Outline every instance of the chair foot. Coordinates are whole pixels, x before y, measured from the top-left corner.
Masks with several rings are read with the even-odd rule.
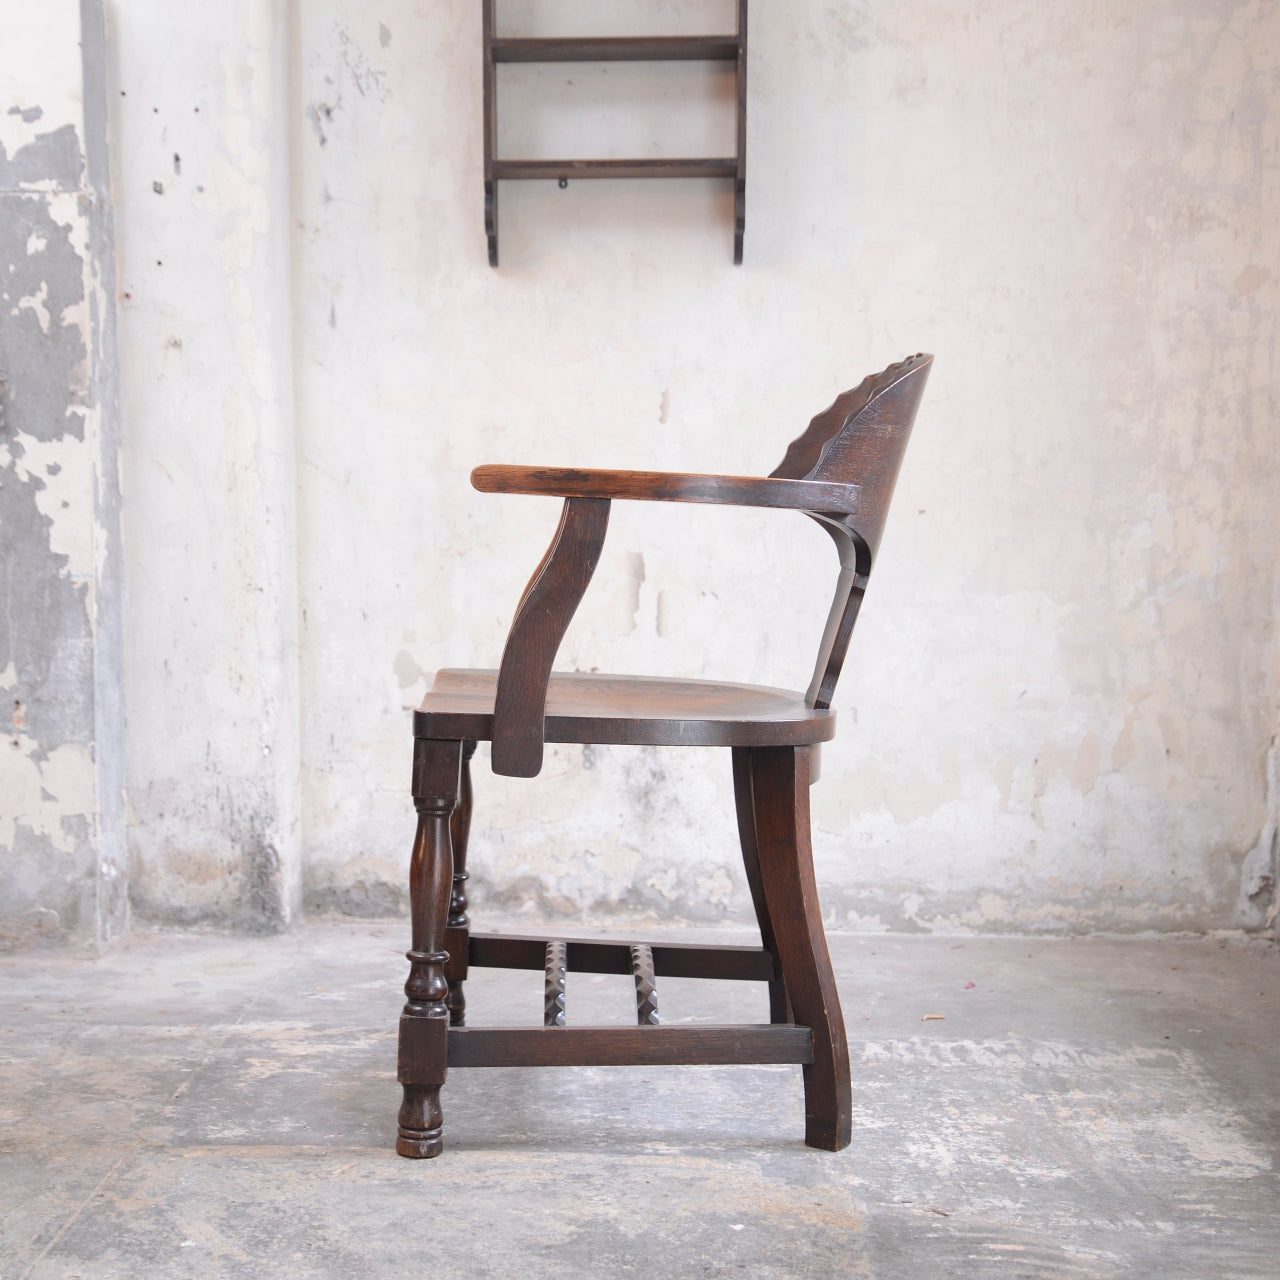
[[[417,1159],[438,1157],[443,1149],[443,1117],[440,1101],[440,1089],[414,1085],[404,1085],[396,1145],[397,1154],[403,1157]]]
[[[851,1143],[851,1118],[847,1114],[842,1117],[840,1103],[835,1096],[825,1099],[815,1112],[810,1111],[809,1098],[814,1089],[806,1078],[805,1086],[806,1100],[806,1120],[805,1145],[811,1148],[834,1152],[842,1150]],[[806,1077],[810,1070],[805,1067]]]

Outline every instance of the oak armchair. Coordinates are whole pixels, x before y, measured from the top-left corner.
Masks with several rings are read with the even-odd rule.
[[[471,481],[481,492],[549,495],[565,499],[559,528],[518,604],[498,670],[441,670],[415,716],[412,792],[419,820],[410,864],[412,950],[399,1036],[399,1154],[431,1158],[442,1150],[441,1089],[449,1067],[507,1066],[792,1063],[803,1066],[807,1145],[837,1151],[851,1140],[850,1072],[843,1022],[822,925],[811,854],[808,792],[813,748],[835,735],[831,701],[881,538],[897,474],[933,359],[918,353],[868,378],[817,415],[768,478],[508,466],[479,466]],[[739,837],[762,944],[759,948],[572,941],[472,934],[466,911],[466,857],[472,802],[469,762],[479,740],[491,741],[493,772],[523,778],[539,774],[545,742],[730,747]],[[599,560],[613,500],[680,501],[795,509],[820,522],[836,543],[841,569],[810,685],[805,693],[723,682],[552,672],[556,652]],[[665,1027],[658,1023],[656,981],[665,975],[767,982],[771,1022],[762,1025]],[[543,1027],[466,1028],[464,984],[473,965],[545,971]],[[636,1027],[578,1027],[565,1025],[565,979],[568,971],[632,974],[636,980]]]

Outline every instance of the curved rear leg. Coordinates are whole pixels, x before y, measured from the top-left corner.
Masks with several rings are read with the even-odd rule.
[[[735,747],[732,751],[734,788],[738,829],[745,871],[764,947],[773,958],[774,976],[768,984],[771,1023],[789,1023],[793,1020],[772,925],[762,883],[755,825],[755,813],[749,748]]]
[[[761,884],[796,1023],[812,1030],[814,1061],[804,1067],[807,1146],[840,1151],[851,1138],[851,1091],[848,1049],[840,1006],[823,927],[813,866],[810,833],[808,748],[751,748],[750,769]]]

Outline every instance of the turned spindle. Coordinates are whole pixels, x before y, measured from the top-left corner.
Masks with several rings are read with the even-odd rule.
[[[566,1023],[566,1003],[567,943],[560,939],[546,942],[545,978],[544,983],[544,1027],[564,1027]]]
[[[413,788],[418,820],[410,867],[412,948],[407,954],[411,969],[405,985],[406,1002],[400,1020],[398,1079],[403,1087],[397,1142],[399,1155],[429,1159],[442,1151],[443,1118],[439,1098],[447,1067],[448,985],[444,968],[450,957],[443,945],[453,878],[450,820],[458,800],[462,743],[416,739]]]
[[[656,1026],[660,1024],[656,987],[654,959],[651,947],[646,944],[631,944],[629,948],[632,972],[634,979],[638,1026]]]

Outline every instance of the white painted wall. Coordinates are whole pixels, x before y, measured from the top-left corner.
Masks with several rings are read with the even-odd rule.
[[[253,930],[284,928],[299,910],[301,858],[298,794],[296,511],[292,394],[287,101],[289,50],[284,0],[233,0],[213,7],[120,2],[112,9],[112,96],[120,225],[121,369],[126,471],[125,534],[130,611],[125,662],[129,720],[127,757],[133,902],[145,917],[178,923],[213,920]]]
[[[813,800],[819,876],[830,924],[860,928],[1067,930],[1259,926],[1274,903],[1275,790],[1267,800],[1266,751],[1277,732],[1276,304],[1280,18],[1265,2],[885,5],[756,2],[752,10],[746,262],[732,267],[731,198],[712,184],[506,184],[501,195],[502,268],[486,266],[481,197],[479,6],[311,0],[285,16],[276,0],[239,0],[211,11],[120,0],[112,10],[120,234],[130,644],[126,657],[134,903],[160,919],[284,923],[302,893],[313,910],[400,910],[409,842],[408,713],[437,665],[495,664],[513,605],[558,517],[553,500],[483,497],[467,487],[469,468],[492,460],[764,473],[833,394],[908,351],[933,350],[938,358],[837,704],[842,723]],[[473,901],[544,914],[720,919],[747,909],[734,847],[728,761],[694,752],[555,748],[539,782],[491,778],[478,757]],[[618,505],[601,568],[561,652],[562,666],[706,675],[803,687],[825,614],[835,558],[824,535],[793,515]],[[569,68],[517,72],[503,80],[504,147],[698,149],[728,135],[728,83],[702,68]],[[546,2],[500,5],[504,31],[707,30],[728,26],[733,5],[679,0],[648,6]]]

